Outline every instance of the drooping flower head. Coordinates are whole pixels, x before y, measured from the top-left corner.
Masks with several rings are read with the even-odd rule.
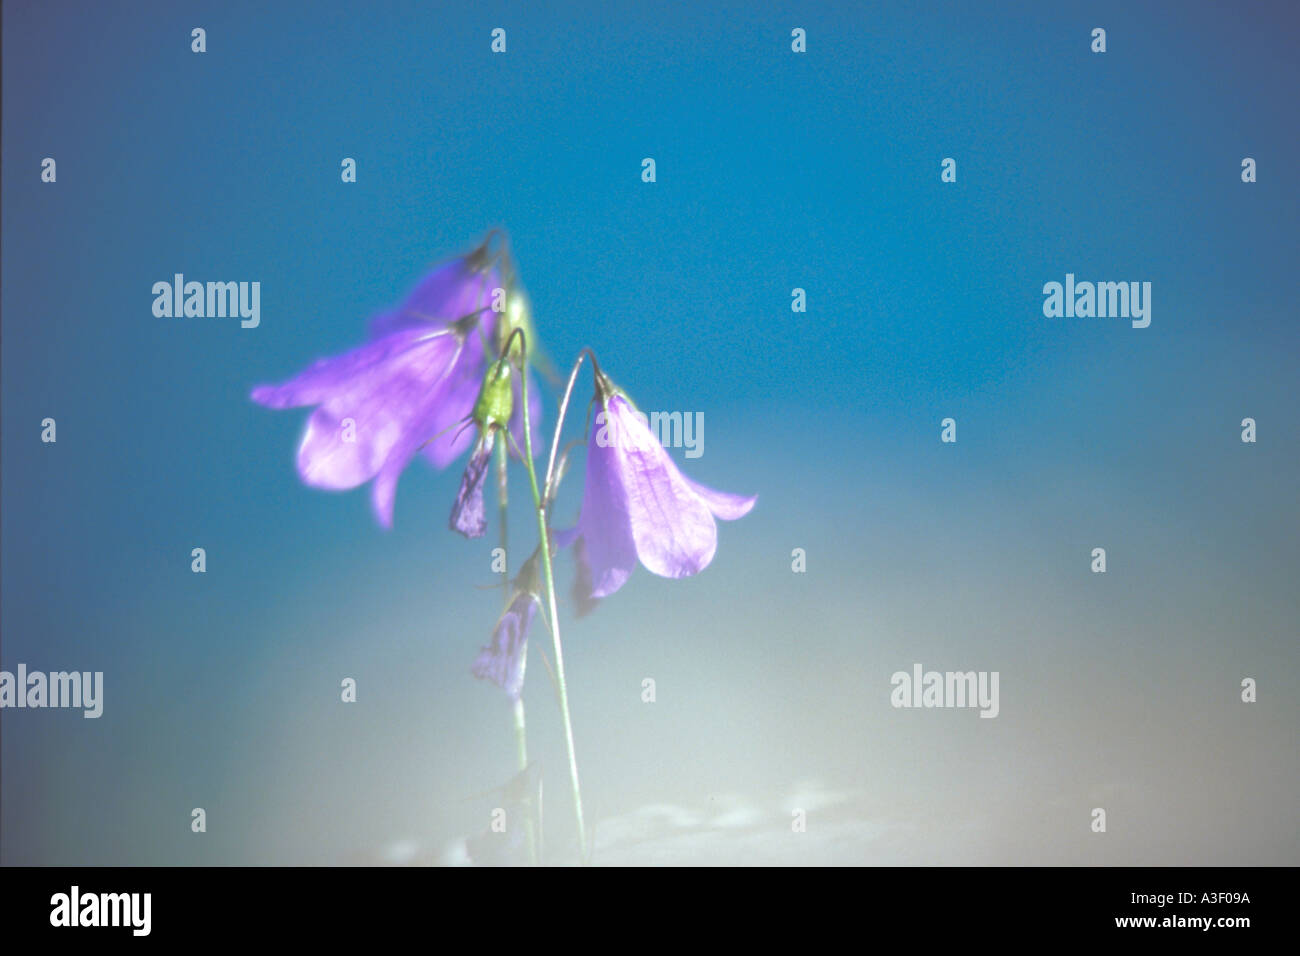
[[[486,374],[467,427],[471,424],[477,428],[478,435],[452,509],[449,526],[469,538],[482,537],[486,528],[486,515],[483,498],[483,487],[497,433],[508,426],[513,414],[513,385],[510,361],[506,358],[500,358],[491,365]]]
[[[594,602],[617,591],[625,583],[638,561],[651,572],[667,578],[692,576],[710,563],[717,548],[716,518],[733,521],[749,513],[758,498],[715,491],[684,476],[630,400],[597,369],[595,373],[597,415],[587,445],[584,495],[577,525],[556,537],[563,546],[574,542],[580,570],[575,591],[581,611],[590,609]]]
[[[371,502],[377,521],[391,528],[396,485],[403,470],[420,451],[433,466],[443,469],[473,442],[474,434],[454,428],[472,412],[488,362],[492,361],[501,315],[511,315],[510,299],[520,292],[502,287],[501,251],[494,249],[492,235],[470,254],[441,265],[425,277],[402,305],[371,320],[369,342],[342,355],[317,361],[300,374],[278,385],[260,385],[251,392],[252,401],[276,409],[316,405],[296,453],[299,478],[309,486],[335,490],[354,488],[373,479]]]
[[[522,693],[526,666],[528,634],[535,616],[541,604],[537,552],[526,563],[514,582],[514,596],[509,606],[499,619],[489,643],[481,649],[472,666],[472,672],[476,678],[488,680],[502,688],[511,700],[518,700]]]

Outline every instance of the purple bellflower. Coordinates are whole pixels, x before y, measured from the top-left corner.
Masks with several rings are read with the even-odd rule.
[[[488,680],[502,688],[511,700],[518,700],[522,693],[525,672],[528,632],[541,601],[536,594],[518,593],[507,610],[499,620],[489,644],[481,649],[474,662],[472,672],[475,677]]]
[[[524,668],[528,660],[528,633],[542,603],[537,594],[521,591],[515,593],[515,598],[498,621],[490,641],[474,660],[473,675],[480,680],[489,680],[516,701],[524,691]]]
[[[505,428],[512,417],[514,394],[512,370],[508,358],[495,361],[487,372],[466,429],[472,424],[477,427],[478,435],[453,506],[449,522],[450,528],[470,538],[481,537],[486,530],[486,514],[483,497],[483,486],[490,463],[497,433]]]
[[[522,694],[526,664],[528,635],[535,616],[541,605],[538,558],[535,553],[524,566],[514,583],[514,597],[509,606],[499,619],[489,643],[481,649],[472,666],[472,672],[475,677],[491,681],[503,690],[511,700],[518,700]]]
[[[596,601],[617,591],[625,583],[638,561],[651,572],[667,578],[692,576],[711,563],[717,544],[716,519],[735,520],[750,512],[757,499],[713,490],[684,476],[630,401],[597,370],[597,399],[603,413],[587,446],[584,496],[577,526],[556,536],[561,546],[574,542],[578,568],[575,592],[580,614],[590,610]]]
[[[297,471],[305,485],[332,490],[351,489],[372,480],[371,504],[378,523],[391,528],[397,481],[405,467],[420,453],[436,468],[445,468],[471,445],[473,433],[453,427],[471,416],[503,314],[493,311],[500,297],[500,273],[486,242],[472,253],[439,266],[427,275],[399,308],[383,313],[371,322],[369,342],[340,356],[321,359],[287,382],[253,388],[251,400],[273,409],[315,406],[297,452]],[[509,425],[522,438],[522,416],[516,415]],[[540,404],[529,403],[534,422],[540,420]]]

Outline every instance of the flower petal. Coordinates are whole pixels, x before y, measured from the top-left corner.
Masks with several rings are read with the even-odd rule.
[[[576,572],[572,587],[572,597],[574,604],[574,615],[578,618],[585,617],[595,609],[604,595],[598,596],[593,594],[594,586],[591,565],[587,556],[585,539],[577,536],[574,549]]]
[[[427,331],[413,339],[408,331],[393,334],[392,339],[409,342],[408,347],[378,363],[366,366],[359,374],[336,381],[334,389],[312,415],[298,451],[298,471],[305,484],[332,489],[352,488],[378,475],[372,495],[377,516],[383,526],[390,526],[396,480],[421,443],[432,436],[431,419],[439,408],[450,377],[455,374],[461,350],[459,339],[451,331]]]
[[[491,310],[493,290],[501,285],[498,271],[475,272],[462,257],[447,262],[428,273],[399,307],[382,313],[371,320],[369,331],[372,338],[378,338],[404,328],[417,327],[431,322],[447,324],[481,309],[484,313],[484,319],[490,321],[494,316]]]
[[[736,520],[748,514],[757,501],[757,496],[744,496],[718,491],[698,483],[683,475],[683,478],[697,496],[701,498],[716,518],[729,521]]]
[[[581,573],[589,577],[588,600],[607,596],[618,590],[625,582],[636,565],[636,545],[632,535],[627,498],[618,461],[619,449],[611,445],[604,446],[591,440],[588,445],[583,503],[576,531],[583,540],[580,561]]]
[[[620,395],[609,399],[607,425],[618,481],[622,486],[637,556],[647,569],[660,576],[678,578],[693,575],[708,565],[714,556],[717,543],[716,523],[706,503],[693,489],[649,428]]]
[[[469,538],[482,537],[486,529],[486,515],[483,496],[483,486],[490,462],[493,445],[493,434],[491,430],[481,436],[463,474],[460,488],[454,503],[449,521],[450,528]]]
[[[486,370],[486,364],[481,357],[481,349],[474,353],[467,341],[466,350],[456,371],[430,421],[429,436],[438,436],[423,448],[422,454],[436,468],[443,469],[457,459],[473,444],[476,434],[474,428],[462,428],[457,425],[471,416]]]
[[[385,528],[391,528],[396,488],[400,476],[425,442],[438,431],[436,424],[445,414],[445,401],[449,395],[445,384],[441,389],[431,389],[420,405],[414,407],[410,419],[413,424],[393,447],[372,486],[372,507],[378,522]],[[465,427],[466,437],[472,437],[473,429]]]
[[[282,409],[319,404],[334,396],[341,389],[373,384],[373,378],[381,377],[390,363],[427,338],[451,334],[426,325],[421,328],[412,327],[366,344],[341,355],[320,359],[292,379],[277,385],[261,385],[254,388],[250,396],[253,401],[269,408]]]
[[[539,604],[537,597],[530,593],[519,593],[499,620],[490,643],[481,649],[472,666],[474,677],[488,680],[502,688],[513,701],[519,699],[524,683],[528,634]]]

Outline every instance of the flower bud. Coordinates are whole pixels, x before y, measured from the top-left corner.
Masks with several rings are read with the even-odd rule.
[[[494,427],[506,427],[513,413],[513,394],[511,366],[506,360],[502,359],[492,363],[489,367],[472,413],[473,419],[483,433]]]

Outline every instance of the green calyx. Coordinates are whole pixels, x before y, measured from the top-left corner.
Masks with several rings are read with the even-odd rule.
[[[512,369],[508,361],[503,358],[492,363],[489,367],[471,416],[482,432],[486,432],[492,428],[506,427],[511,417],[513,409]]]
[[[522,330],[530,344],[534,339],[535,333],[532,325],[531,310],[528,300],[521,287],[512,284],[507,295],[505,308],[498,321],[498,351],[504,348],[512,333],[517,329]],[[510,355],[504,357],[518,360],[522,358],[523,349],[521,340],[516,336],[509,347]]]
[[[621,397],[635,411],[637,407],[628,394],[611,379],[593,362],[594,371],[595,399],[606,412],[608,412],[609,400],[614,397]]]

